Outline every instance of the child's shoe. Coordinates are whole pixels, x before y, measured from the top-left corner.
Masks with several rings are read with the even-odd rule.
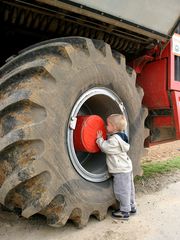
[[[124,220],[128,220],[130,215],[129,214],[128,212],[124,212],[124,211],[117,210],[117,211],[112,212],[112,216],[116,218]]]
[[[131,214],[136,214],[137,210],[135,207],[132,207],[130,213]]]

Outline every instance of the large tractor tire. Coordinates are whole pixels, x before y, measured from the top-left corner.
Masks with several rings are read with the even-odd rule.
[[[143,146],[145,137],[144,124],[147,112],[141,105],[143,90],[135,85],[135,72],[130,73],[126,71],[125,57],[117,53],[112,53],[110,46],[100,41],[94,41],[84,38],[73,38],[55,39],[38,44],[24,50],[16,57],[9,60],[0,70],[0,132],[1,136],[0,145],[0,202],[6,207],[12,210],[18,209],[24,217],[28,218],[34,214],[39,213],[47,217],[48,224],[54,226],[63,226],[69,218],[80,227],[86,225],[90,215],[95,215],[99,220],[104,219],[107,213],[107,209],[115,203],[112,187],[112,183],[107,172],[104,153],[95,154],[76,152],[73,146],[73,134],[76,116],[79,115],[98,114],[104,119],[110,114],[116,112],[125,112],[129,126],[129,135],[131,147],[129,154],[132,159],[134,168],[134,175],[140,174],[140,158],[143,152]]]

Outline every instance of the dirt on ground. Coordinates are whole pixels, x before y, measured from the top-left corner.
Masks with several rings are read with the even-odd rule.
[[[90,217],[87,227],[80,230],[75,227],[70,221],[62,228],[55,229],[46,225],[46,220],[43,218],[37,215],[27,220],[12,212],[5,211],[0,206],[0,240],[18,240],[22,239],[31,240],[65,240],[69,239],[74,240],[78,239],[83,240],[133,240],[157,240],[171,239],[176,240],[180,234],[179,225],[180,225],[180,221],[177,215],[180,208],[180,170],[161,175],[157,175],[154,177],[147,180],[138,181],[135,186],[136,188],[136,193],[138,210],[138,214],[127,222],[113,220],[111,217],[111,212],[110,209],[105,220],[101,222],[97,221],[94,217]],[[142,162],[152,162],[168,160],[180,155],[180,141],[176,141],[174,142],[161,144],[150,148],[147,156],[143,158]],[[167,230],[167,227],[172,228]],[[172,225],[173,222],[177,223]]]
[[[180,156],[180,140],[176,140],[178,141],[174,141],[165,143],[152,146],[149,148],[147,148],[147,154],[146,156],[142,158],[142,162],[158,162],[168,160],[173,158],[177,156]]]
[[[180,140],[176,141],[161,144],[153,146],[147,149],[147,155],[141,159],[142,163],[152,163],[161,162],[173,159],[174,158],[180,156]],[[142,179],[141,181],[136,182],[136,193],[139,194],[143,194],[150,193],[161,190],[162,188],[167,186],[168,184],[180,181],[180,171],[174,171],[162,175],[160,174],[156,174],[153,178],[145,179],[147,180]]]

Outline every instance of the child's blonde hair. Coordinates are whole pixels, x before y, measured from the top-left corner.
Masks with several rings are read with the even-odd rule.
[[[121,131],[125,130],[127,126],[127,122],[125,116],[122,114],[113,114],[109,116],[108,119],[112,125],[117,129],[115,130]]]

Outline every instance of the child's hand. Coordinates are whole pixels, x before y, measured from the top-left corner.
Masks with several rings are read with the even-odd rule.
[[[98,138],[102,137],[103,133],[101,130],[98,130],[97,133],[97,138]]]

